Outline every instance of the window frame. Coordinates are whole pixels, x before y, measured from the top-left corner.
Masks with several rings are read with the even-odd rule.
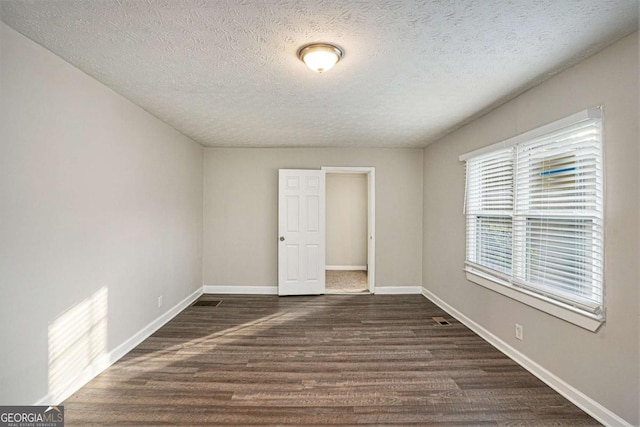
[[[469,160],[502,150],[512,149],[514,153],[513,175],[515,179],[519,172],[516,152],[518,147],[541,136],[564,129],[583,121],[593,119],[599,120],[600,132],[599,151],[597,159],[602,167],[604,158],[604,141],[603,108],[599,106],[585,110],[492,145],[462,155],[458,158],[467,164],[467,175],[465,185],[465,229],[467,234],[465,246],[465,268],[466,278],[472,282],[588,330],[594,332],[605,322],[604,245],[604,211],[599,218],[600,234],[591,240],[590,249],[596,248],[600,251],[599,270],[601,277],[598,290],[601,294],[598,307],[591,303],[588,309],[586,303],[581,306],[577,293],[572,293],[564,300],[558,291],[545,293],[545,285],[535,286],[534,290],[516,277],[516,272],[505,273],[471,262],[468,254],[477,252],[477,247],[470,250],[470,242],[477,246],[478,239],[469,237],[471,222],[475,213],[467,213],[469,190]],[[515,241],[516,221],[523,219],[521,215],[516,215],[516,184],[514,183],[513,206],[511,218],[511,232],[513,241]],[[515,244],[511,256],[511,268],[526,266],[526,260],[515,257],[528,257],[524,248],[524,253],[516,251]],[[597,204],[604,208],[604,174],[600,172],[601,186],[598,193]],[[555,216],[553,211],[549,215],[537,216],[530,218],[524,217],[526,232],[530,220],[541,221]],[[475,217],[476,222],[491,215],[483,213]],[[568,218],[575,221],[576,215]]]

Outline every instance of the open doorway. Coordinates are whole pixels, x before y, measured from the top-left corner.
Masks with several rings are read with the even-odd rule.
[[[326,293],[333,294],[374,293],[374,226],[373,215],[374,189],[374,168],[322,167],[326,174]]]

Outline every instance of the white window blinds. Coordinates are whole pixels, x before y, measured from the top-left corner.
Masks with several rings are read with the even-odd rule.
[[[512,268],[512,225],[513,203],[513,148],[499,150],[471,159],[467,163],[467,199],[466,203],[467,221],[467,261],[473,263],[480,268],[485,267],[510,276]]]
[[[603,214],[602,151],[602,121],[600,109],[592,109],[464,157],[467,163],[466,211],[467,225],[467,270],[481,272],[505,281],[509,285],[573,307],[598,317],[603,316]]]

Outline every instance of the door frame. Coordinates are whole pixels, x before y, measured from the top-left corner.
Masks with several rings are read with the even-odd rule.
[[[368,237],[367,252],[367,272],[369,292],[375,294],[375,167],[346,167],[324,166],[320,168],[328,174],[367,174],[367,191],[368,195],[367,200]]]

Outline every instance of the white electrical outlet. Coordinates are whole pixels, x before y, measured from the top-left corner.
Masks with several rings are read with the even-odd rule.
[[[158,306],[159,308],[162,307],[163,303],[163,297],[162,295],[158,297]]]
[[[523,340],[523,326],[519,324],[516,323],[515,326],[515,335],[516,339],[521,340]]]

